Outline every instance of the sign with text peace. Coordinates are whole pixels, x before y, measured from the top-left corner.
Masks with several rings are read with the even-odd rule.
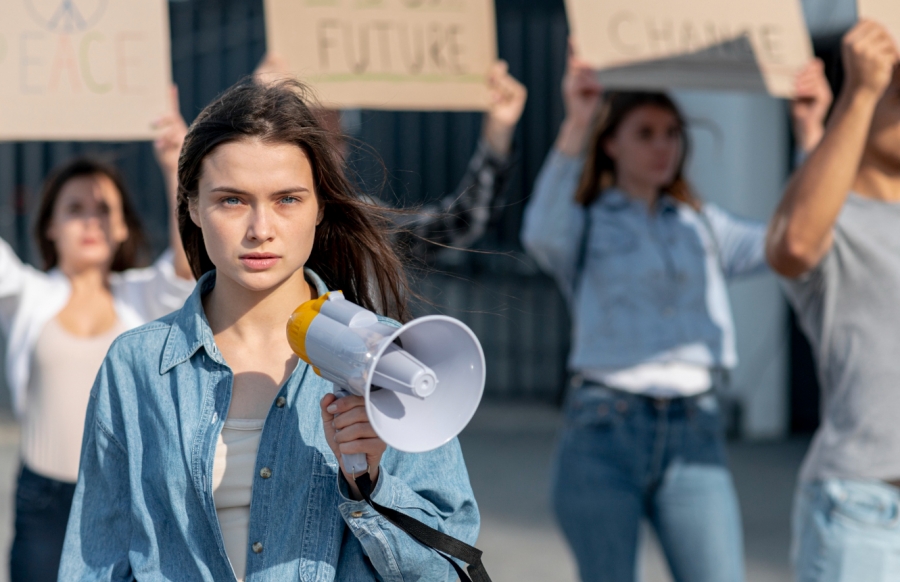
[[[896,0],[858,0],[858,13],[861,18],[866,18],[877,21],[884,25],[890,30],[894,37],[895,41],[900,47],[900,1]]]
[[[169,87],[171,77],[167,0],[3,0],[0,25],[0,140],[127,140],[150,139],[155,135],[151,123],[169,110]]]
[[[310,85],[323,103],[331,107],[401,110],[482,110],[488,107],[487,73],[497,54],[494,7],[493,0],[265,0],[266,24],[269,51],[287,60],[291,72]]]
[[[638,0],[565,0],[568,18],[579,57],[598,68],[601,83],[610,88],[677,88],[764,91],[776,96],[789,97],[793,93],[795,76],[812,58],[812,45],[803,17],[799,0]]]

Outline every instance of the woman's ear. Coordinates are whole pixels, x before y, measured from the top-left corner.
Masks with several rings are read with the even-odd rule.
[[[613,162],[617,162],[618,152],[618,144],[617,140],[613,137],[608,137],[601,142],[600,146],[605,155],[610,158]]]
[[[197,206],[198,206],[196,197],[188,199],[188,209],[190,218],[193,223],[199,228],[201,227],[199,217],[199,212]]]
[[[120,245],[124,243],[128,239],[130,231],[124,219],[122,219],[115,224],[112,231],[112,237],[115,244]]]

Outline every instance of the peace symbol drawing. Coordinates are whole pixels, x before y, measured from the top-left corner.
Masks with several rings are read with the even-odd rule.
[[[22,0],[30,16],[38,25],[52,32],[78,32],[86,30],[95,25],[102,17],[106,9],[109,0]]]

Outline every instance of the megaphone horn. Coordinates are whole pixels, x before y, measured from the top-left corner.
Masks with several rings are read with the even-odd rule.
[[[364,397],[368,419],[378,436],[390,446],[403,452],[425,452],[442,446],[458,435],[471,419],[480,403],[485,381],[485,361],[481,346],[473,332],[458,320],[443,315],[434,315],[418,318],[398,328],[383,322],[373,313],[345,299],[339,290],[302,304],[292,315],[287,326],[287,337],[294,352],[311,366],[318,375],[334,383],[336,396],[344,396],[351,393]],[[367,471],[365,455],[343,455],[344,469],[355,474]]]

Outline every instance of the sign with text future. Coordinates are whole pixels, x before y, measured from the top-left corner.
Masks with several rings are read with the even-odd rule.
[[[393,110],[484,110],[488,106],[487,74],[497,55],[494,0],[265,0],[268,50],[285,58],[292,72],[311,86],[324,104],[331,107],[356,107]]]

